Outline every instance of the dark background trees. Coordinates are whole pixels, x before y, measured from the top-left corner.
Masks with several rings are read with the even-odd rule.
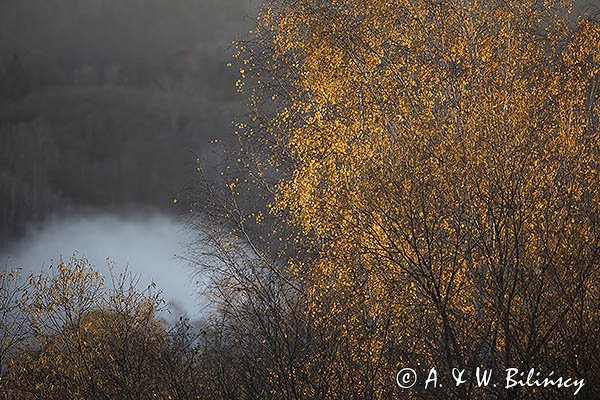
[[[209,141],[230,135],[232,119],[242,110],[235,89],[236,76],[226,65],[231,57],[231,41],[247,34],[254,12],[252,3],[244,0],[212,1],[157,0],[139,1],[61,1],[6,0],[0,7],[0,238],[9,239],[23,233],[27,224],[40,221],[50,213],[67,209],[91,207],[112,211],[130,205],[159,207],[163,210],[189,177],[185,174],[198,155],[202,155]]]

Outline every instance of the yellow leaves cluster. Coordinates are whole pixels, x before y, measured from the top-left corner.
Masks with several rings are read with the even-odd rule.
[[[391,336],[408,337],[429,324],[414,317],[415,311],[453,324],[456,343],[467,346],[475,339],[463,327],[480,325],[483,313],[492,321],[495,313],[528,301],[525,293],[513,294],[513,303],[503,297],[508,288],[507,280],[522,279],[521,290],[527,291],[525,284],[540,278],[532,272],[537,268],[552,268],[566,280],[576,264],[589,267],[598,232],[594,222],[598,215],[598,138],[600,57],[600,25],[594,21],[580,21],[574,28],[561,11],[571,2],[547,1],[544,8],[535,1],[412,1],[300,0],[292,2],[271,1],[261,15],[259,32],[268,32],[267,70],[284,85],[264,88],[266,97],[277,93],[276,111],[263,127],[272,137],[273,151],[289,155],[291,175],[279,184],[275,210],[288,212],[293,222],[315,241],[321,255],[307,268],[301,268],[318,316],[326,326],[343,321],[357,359],[372,357],[381,345],[378,331],[370,336],[364,328],[372,318],[393,320]]]
[[[130,275],[113,275],[110,287],[105,285],[102,277],[83,259],[72,258],[67,262],[62,261],[48,273],[30,276],[27,288],[28,297],[21,298],[20,304],[25,320],[22,324],[32,333],[32,337],[22,338],[18,351],[12,352],[8,360],[10,388],[21,395],[31,393],[35,398],[56,399],[75,399],[92,397],[117,398],[126,390],[137,398],[166,398],[173,386],[171,379],[183,369],[178,363],[166,364],[171,347],[171,336],[164,323],[155,317],[162,303],[160,296],[151,290],[139,291],[135,288],[136,283]]]

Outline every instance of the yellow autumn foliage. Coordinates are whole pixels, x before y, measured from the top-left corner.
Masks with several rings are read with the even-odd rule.
[[[263,140],[272,166],[286,171],[278,182],[274,210],[300,229],[312,254],[310,261],[293,263],[296,276],[306,286],[310,312],[319,327],[341,345],[322,372],[329,377],[329,395],[384,398],[394,392],[394,369],[407,363],[444,364],[448,369],[481,363],[496,367],[573,356],[574,343],[598,329],[599,294],[598,249],[600,74],[600,23],[571,16],[571,1],[383,0],[287,0],[264,2],[257,30],[258,41],[242,50],[251,62],[246,72],[258,78],[250,98],[257,124],[245,137],[248,142]],[[563,368],[572,372],[581,369],[573,364]],[[316,365],[323,362],[319,354],[312,362]]]

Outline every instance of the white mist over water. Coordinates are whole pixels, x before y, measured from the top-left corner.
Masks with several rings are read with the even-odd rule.
[[[162,292],[165,300],[170,303],[171,317],[178,318],[182,315],[186,315],[191,319],[199,317],[204,313],[191,269],[180,257],[185,254],[185,247],[190,241],[191,234],[185,230],[184,224],[172,217],[160,214],[119,215],[102,213],[104,214],[71,216],[62,218],[55,218],[40,226],[31,230],[22,240],[10,246],[0,254],[2,265],[11,268],[22,268],[25,274],[36,273],[47,269],[52,264],[56,265],[61,258],[66,261],[74,255],[80,258],[86,258],[104,277],[109,277],[109,260],[113,265],[113,272],[118,274],[126,269],[139,278],[139,288],[144,289],[153,281]]]

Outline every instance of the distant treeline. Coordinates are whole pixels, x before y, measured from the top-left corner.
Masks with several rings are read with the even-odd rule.
[[[2,2],[0,18],[0,238],[22,233],[28,223],[38,221],[50,212],[70,207],[120,207],[126,204],[164,205],[186,181],[185,168],[209,140],[228,135],[230,122],[241,110],[235,92],[235,74],[227,68],[231,40],[245,34],[252,11],[245,0],[175,1],[158,0],[122,1],[63,0],[56,1],[9,0]]]

